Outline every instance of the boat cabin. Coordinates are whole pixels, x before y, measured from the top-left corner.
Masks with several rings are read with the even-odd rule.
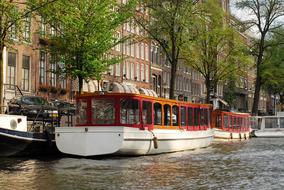
[[[142,129],[173,129],[196,130],[205,130],[210,128],[210,118],[212,106],[208,104],[198,104],[148,96],[140,94],[122,93],[106,93],[102,94],[98,93],[82,94],[76,98],[77,104],[77,111],[76,126],[124,126]]]
[[[215,128],[221,129],[225,131],[238,132],[249,131],[250,127],[250,114],[244,113],[232,112],[228,111],[220,110],[217,109],[212,112],[212,127]]]

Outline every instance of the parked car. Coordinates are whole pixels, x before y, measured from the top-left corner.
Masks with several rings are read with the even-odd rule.
[[[58,112],[60,116],[69,115],[75,115],[76,109],[75,105],[66,101],[59,100],[56,100],[52,101],[53,105],[58,109]]]
[[[21,115],[26,115],[28,120],[39,120],[47,122],[53,121],[57,119],[58,117],[58,112],[55,106],[53,106],[44,98],[40,96],[29,96],[25,95],[23,96],[15,97],[8,102],[8,108],[7,112],[8,114]]]

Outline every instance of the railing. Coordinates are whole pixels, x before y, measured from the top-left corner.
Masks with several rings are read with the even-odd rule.
[[[14,90],[15,95],[16,97],[17,93],[18,91],[21,95],[22,97],[23,95],[23,94],[21,90],[18,85],[10,84],[4,84],[4,98],[5,96],[6,90]]]

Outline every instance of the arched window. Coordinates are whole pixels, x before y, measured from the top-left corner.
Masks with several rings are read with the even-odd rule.
[[[142,115],[143,123],[144,124],[152,124],[152,102],[147,101],[143,101],[142,107],[143,111]]]
[[[170,126],[171,122],[171,118],[170,107],[171,109],[170,105],[166,104],[163,106],[164,110],[164,126]]]
[[[179,124],[179,107],[177,106],[173,106],[172,109],[172,125],[174,126],[178,126]]]
[[[157,125],[162,125],[162,107],[160,103],[154,103],[154,124]]]
[[[186,107],[183,107],[182,105],[181,110],[181,126],[186,126]]]

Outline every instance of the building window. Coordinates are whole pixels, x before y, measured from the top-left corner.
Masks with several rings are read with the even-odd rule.
[[[131,78],[133,81],[134,77],[134,63],[131,63]]]
[[[126,65],[126,70],[127,74],[126,72],[126,78],[129,79],[130,79],[131,69],[131,65],[130,67],[131,63],[129,62],[127,62]]]
[[[140,63],[137,63],[136,66],[136,73],[137,81],[140,81]]]
[[[51,63],[51,75],[50,76],[51,86],[56,87],[57,76],[56,71],[57,73],[57,65],[54,61],[54,63]]]
[[[150,59],[151,63],[154,63],[154,46],[152,44],[151,48]]]
[[[46,53],[43,51],[41,51],[40,54],[40,61],[39,76],[39,80],[40,84],[46,84]]]
[[[41,16],[40,25],[40,33],[41,37],[45,37],[46,33],[46,23],[44,18],[42,17]]]
[[[29,86],[30,74],[29,76],[30,70],[30,56],[23,56],[22,71],[22,90],[25,91],[29,91]]]
[[[121,73],[120,68],[121,67],[120,63],[118,63],[114,66],[116,67],[115,70],[116,75],[115,73],[116,76],[120,76],[121,75],[120,71]]]
[[[9,38],[14,40],[17,39],[17,32],[16,25],[15,24],[11,25],[11,27],[9,29]]]
[[[127,62],[124,62],[123,67],[123,77],[127,78]]]
[[[136,48],[136,56],[135,54],[136,58],[138,58],[139,60],[140,56],[140,51],[139,53],[140,47],[140,43],[138,43],[135,48]]]
[[[121,51],[121,43],[119,43],[115,46],[115,50],[119,52]],[[121,37],[120,33],[119,32],[115,34],[115,37],[117,41],[119,41]]]
[[[135,45],[133,41],[131,41],[131,56],[134,57],[135,55]]]
[[[30,36],[31,32],[31,18],[29,14],[28,17],[27,15],[24,19],[24,23],[23,21],[24,26],[23,27],[24,31],[23,35],[24,41],[29,42],[31,41],[31,34]]]
[[[144,43],[141,43],[141,59],[145,60],[143,59],[145,59],[145,54]]]
[[[55,25],[53,22],[50,27],[50,32],[51,36],[56,36],[56,30]]]
[[[13,53],[9,52],[8,55],[8,66],[7,79],[8,89],[15,89],[16,73],[16,53]]]
[[[149,61],[149,48],[147,44],[145,44],[145,57],[146,61]]]
[[[149,66],[147,65],[145,65],[146,69],[145,70],[145,74],[146,82],[149,82]]]
[[[156,46],[156,51],[155,52],[156,56],[155,54],[156,62],[158,65],[159,63],[159,48],[160,47]]]
[[[145,82],[145,71],[144,73],[145,69],[144,71],[145,65],[146,64],[142,64],[141,67],[141,81]]]

